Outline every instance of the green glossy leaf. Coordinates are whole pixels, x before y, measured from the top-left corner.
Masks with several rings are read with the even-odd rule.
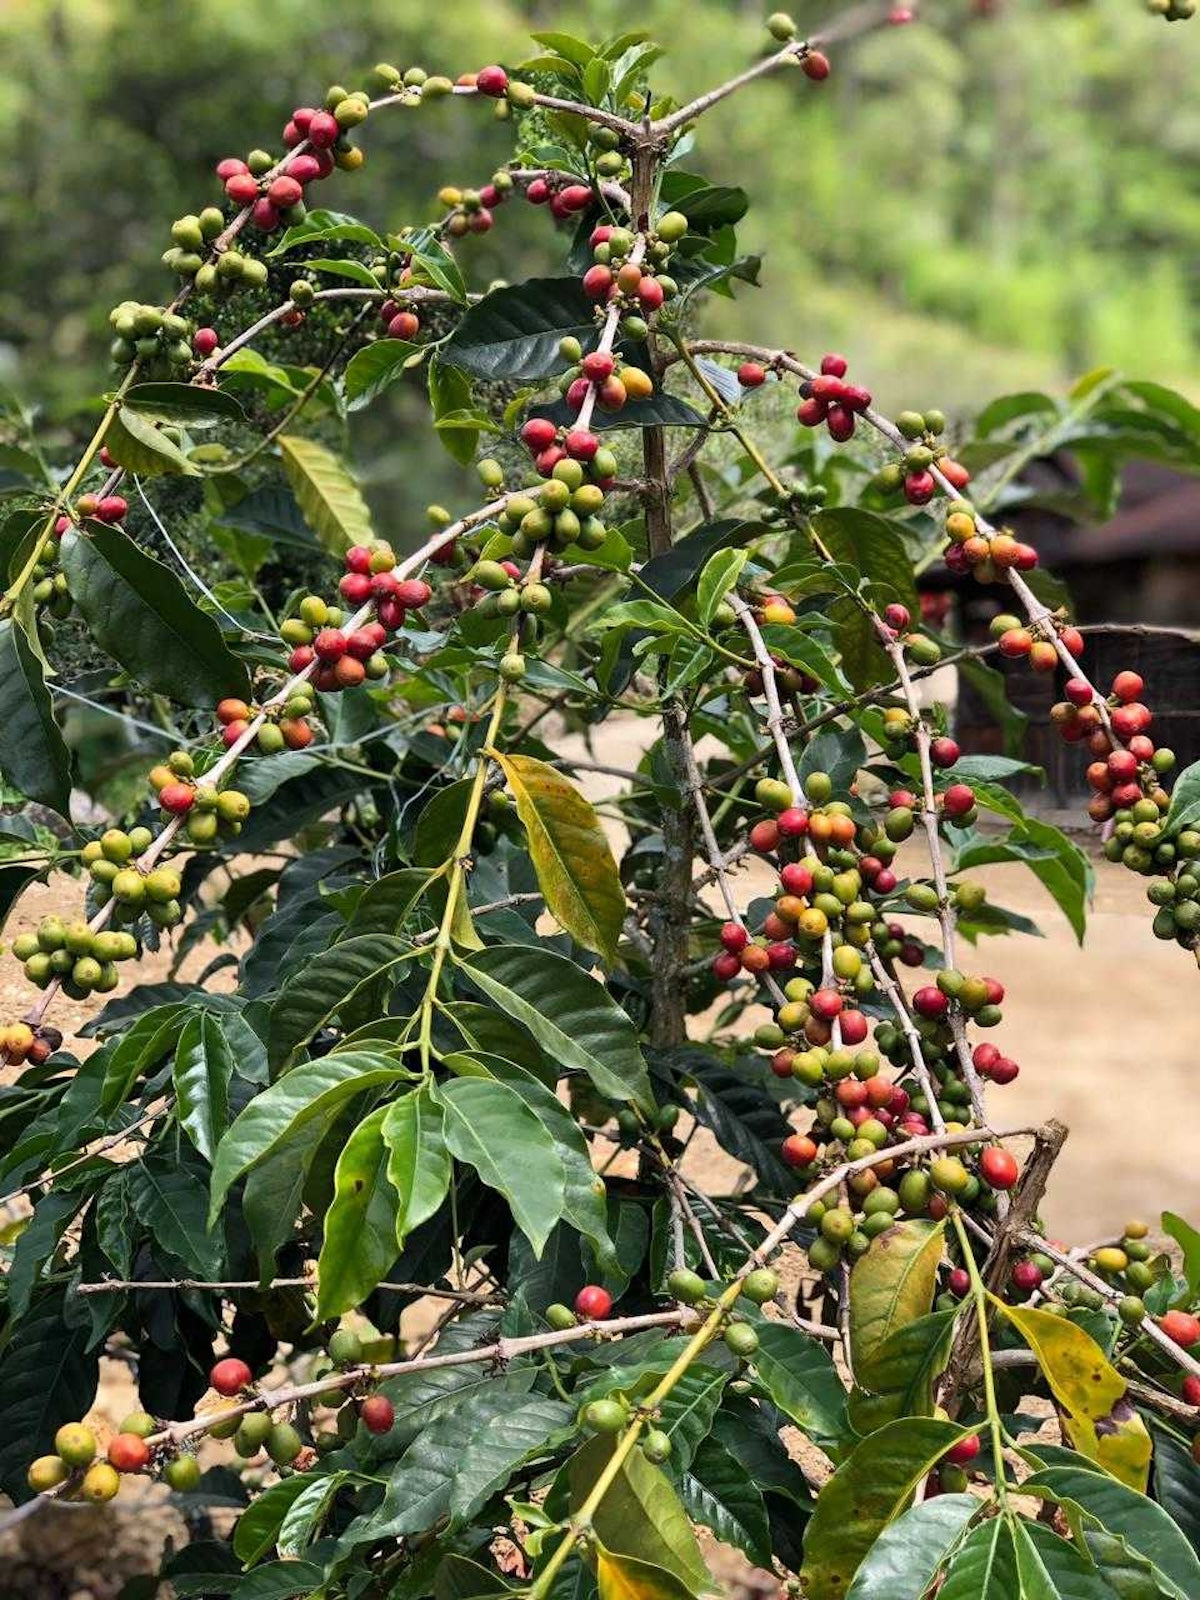
[[[207,1218],[207,1188],[203,1177],[192,1167],[181,1165],[164,1153],[149,1155],[125,1168],[127,1192],[133,1211],[159,1246],[167,1250],[185,1264],[189,1272],[202,1279],[218,1278],[224,1254],[223,1237]]]
[[[561,772],[534,757],[496,753],[527,835],[530,855],[548,911],[580,944],[599,953],[609,965],[613,963],[625,913],[625,895],[608,840],[592,806]]]
[[[1111,1534],[1125,1540],[1129,1547],[1151,1561],[1155,1578],[1171,1600],[1193,1600],[1200,1592],[1200,1558],[1167,1512],[1147,1497],[1100,1471],[1054,1467],[1037,1472],[1022,1485],[1022,1492],[1052,1500]]]
[[[220,389],[188,383],[162,382],[139,382],[127,390],[122,401],[122,412],[131,411],[167,423],[185,426],[194,426],[221,421],[245,421],[243,409],[232,395]]]
[[[350,916],[345,937],[350,938],[366,934],[398,934],[403,926],[409,913],[431,883],[430,874],[420,869],[402,868],[370,883],[360,896]]]
[[[544,378],[563,370],[566,365],[557,347],[565,335],[574,335],[586,346],[594,340],[593,303],[586,297],[577,278],[531,278],[520,284],[495,289],[467,311],[442,350],[443,360],[483,379],[513,381]]]
[[[1153,1497],[1171,1517],[1188,1539],[1195,1551],[1200,1555],[1200,1476],[1188,1442],[1181,1439],[1164,1424],[1152,1418],[1150,1424],[1154,1447],[1152,1474]]]
[[[300,222],[288,228],[270,253],[273,258],[283,255],[298,244],[312,244],[328,240],[367,245],[377,249],[382,247],[383,242],[375,231],[348,214],[324,208],[310,210]]]
[[[63,1290],[53,1288],[37,1295],[28,1314],[21,1320],[19,1333],[6,1344],[0,1364],[0,1413],[5,1421],[0,1433],[0,1488],[18,1504],[31,1497],[25,1476],[31,1459],[51,1450],[55,1431],[64,1423],[85,1417],[95,1401],[99,1369],[99,1351],[87,1351],[91,1329],[74,1319],[68,1324],[64,1317]]]
[[[953,1333],[954,1312],[936,1312],[898,1327],[876,1351],[867,1374],[856,1372],[856,1380],[865,1387],[855,1389],[850,1396],[849,1412],[852,1425],[859,1434],[866,1434],[903,1416],[931,1416],[934,1410],[934,1385],[946,1365]],[[871,1393],[866,1393],[868,1377]]]
[[[685,1507],[692,1520],[707,1527],[718,1540],[742,1550],[750,1560],[760,1567],[769,1567],[771,1555],[770,1527],[761,1489],[743,1463],[719,1440],[710,1436],[700,1443],[690,1467],[683,1477],[682,1494]]]
[[[12,618],[0,619],[0,774],[26,796],[68,817],[71,784],[69,752],[54,716],[52,698],[46,683],[42,661],[31,645],[20,622]]]
[[[272,1064],[276,1066],[293,1058],[302,1045],[363,988],[413,952],[410,944],[396,937],[382,934],[366,934],[344,940],[314,957],[290,977],[272,1006],[269,1024],[269,1053]]]
[[[765,1320],[756,1326],[761,1343],[754,1359],[759,1379],[773,1403],[818,1443],[839,1440],[845,1433],[846,1405],[845,1389],[826,1347],[810,1335],[785,1323]]]
[[[718,607],[736,584],[748,558],[748,552],[743,549],[727,549],[719,551],[708,560],[700,575],[697,586],[697,609],[699,618],[705,629],[710,626]]]
[[[126,1101],[140,1075],[166,1057],[179,1036],[181,1016],[185,1009],[182,1004],[169,1003],[163,1006],[156,1006],[136,1018],[118,1042],[113,1046],[106,1063],[100,1096],[100,1108],[103,1113],[112,1113]]]
[[[282,1557],[297,1556],[314,1541],[327,1517],[334,1498],[348,1475],[337,1471],[326,1478],[309,1483],[303,1492],[289,1506],[281,1522],[276,1541],[276,1548]]]
[[[390,1150],[383,1137],[383,1123],[391,1108],[380,1105],[354,1129],[338,1157],[334,1175],[334,1198],[324,1218],[323,1240],[318,1263],[317,1320],[331,1319],[359,1305],[384,1277],[397,1255],[397,1209],[399,1198],[388,1177]]]
[[[409,1075],[389,1056],[365,1051],[333,1054],[298,1067],[284,1075],[249,1102],[220,1141],[212,1171],[210,1216],[216,1217],[232,1183],[285,1140],[298,1134],[306,1125],[335,1111],[347,1098],[380,1085],[399,1082]]]
[[[884,1529],[906,1509],[918,1484],[951,1445],[971,1431],[958,1425],[932,1419],[905,1419],[890,1423],[860,1442],[823,1488],[806,1535],[803,1574],[808,1600],[842,1600],[858,1569]]]
[[[210,1163],[228,1123],[229,1086],[234,1066],[233,1054],[217,1017],[206,1011],[190,1017],[180,1034],[176,1049],[173,1073],[178,1120],[196,1148]]]
[[[519,1466],[542,1455],[553,1437],[566,1434],[574,1424],[576,1407],[553,1398],[534,1396],[494,1417],[474,1430],[459,1461],[450,1493],[449,1511],[452,1524],[463,1527],[471,1521],[492,1495],[502,1489]]]
[[[352,475],[337,455],[320,441],[286,434],[278,440],[284,472],[310,528],[324,547],[333,554],[340,555],[352,544],[372,544],[375,536],[368,507]]]
[[[564,1169],[554,1142],[539,1119],[516,1092],[500,1082],[479,1078],[462,1078],[439,1085],[436,1095],[444,1111],[444,1136],[447,1147],[456,1158],[475,1168],[484,1183],[504,1194],[515,1220],[538,1256],[564,1208]]]
[[[114,463],[143,478],[172,474],[198,476],[201,470],[185,456],[179,446],[167,436],[151,417],[123,407],[110,424],[105,435],[105,446]]]
[[[968,1522],[980,1511],[980,1501],[971,1494],[942,1495],[910,1508],[880,1534],[856,1573],[845,1600],[894,1600],[902,1594],[922,1595],[965,1532]]]
[[[361,410],[403,376],[404,372],[419,364],[426,356],[423,348],[403,340],[387,338],[365,346],[356,352],[347,364],[343,378],[343,389],[350,411]]]
[[[1162,1229],[1180,1248],[1189,1297],[1194,1297],[1200,1287],[1200,1232],[1179,1215],[1170,1211],[1163,1211],[1161,1219]]]
[[[307,1472],[295,1474],[274,1483],[257,1495],[239,1519],[233,1535],[233,1551],[246,1566],[252,1565],[274,1547],[284,1519],[293,1504],[316,1483],[322,1483],[328,1474]]]
[[[1086,910],[1094,877],[1087,856],[1055,826],[1032,817],[1026,817],[1012,826],[1006,840],[981,840],[960,850],[955,859],[955,870],[966,871],[979,866],[1001,862],[1023,862],[1046,888],[1067,918],[1078,940],[1082,941],[1086,920]]]
[[[619,1100],[635,1100],[647,1106],[654,1103],[647,1071],[630,1018],[599,983],[570,961],[548,950],[517,946],[498,946],[471,955],[462,962],[462,970],[502,1010],[524,1025],[563,1072],[578,1071],[588,1076],[602,1095]]]
[[[1008,1518],[996,1517],[971,1530],[950,1563],[946,1579],[939,1593],[939,1600],[1028,1600],[1017,1572],[1016,1557]]]
[[[901,1222],[871,1241],[870,1249],[853,1264],[850,1283],[850,1329],[852,1360],[857,1380],[866,1388],[873,1388],[870,1371],[872,1359],[896,1329],[930,1313],[936,1286],[937,1271],[943,1248],[944,1224],[911,1219]]]
[[[426,1090],[416,1090],[397,1099],[387,1108],[381,1127],[381,1135],[388,1152],[387,1176],[395,1193],[395,1244],[402,1250],[410,1232],[437,1212],[449,1189],[453,1169],[443,1134],[443,1116],[441,1106]]]
[[[1090,1559],[1048,1527],[1012,1515],[1008,1519],[1022,1591],[1034,1600],[1096,1600],[1097,1592],[1104,1583],[1103,1577]]]
[[[87,534],[70,530],[60,542],[61,561],[70,583],[71,594],[97,644],[133,676],[144,690],[162,694],[184,705],[212,708],[223,696],[248,696],[250,689],[246,666],[230,653],[215,619],[192,602],[175,572],[139,548],[126,534],[110,524],[90,523]]]
[[[601,1545],[612,1554],[631,1558],[667,1572],[693,1594],[707,1589],[709,1574],[682,1502],[665,1474],[647,1460],[637,1448],[627,1456],[593,1515],[592,1528]],[[579,1506],[611,1458],[614,1440],[599,1436],[589,1441],[570,1463],[569,1474],[572,1504]]]

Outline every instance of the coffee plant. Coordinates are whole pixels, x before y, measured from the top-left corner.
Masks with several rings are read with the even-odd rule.
[[[1001,1094],[1020,1069],[1003,1048],[1004,987],[986,972],[985,938],[1029,929],[969,875],[990,862],[1026,863],[1081,933],[1092,873],[1085,853],[1004,786],[1029,768],[1015,756],[965,756],[924,679],[952,664],[1019,740],[997,656],[1057,679],[1053,721],[1084,764],[1106,859],[1144,877],[1156,936],[1200,949],[1200,769],[1173,772],[1137,672],[1095,685],[1060,588],[1003,519],[1027,463],[1053,448],[1074,453],[1094,509],[1111,503],[1127,455],[1196,466],[1200,413],[1162,386],[1093,373],[1061,405],[1041,394],[1001,398],[967,430],[924,402],[888,419],[847,360],[709,337],[731,295],[760,271],[736,243],[748,196],[689,170],[707,110],[774,71],[817,94],[855,33],[914,19],[867,6],[808,39],[779,13],[762,60],[688,105],[656,100],[647,79],[659,50],[635,32],[595,47],[553,32],[515,72],[493,64],[457,79],[386,65],[290,115],[278,150],[225,158],[206,204],[170,226],[172,299],[113,308],[114,387],[75,466],[58,472],[31,441],[10,449],[0,619],[5,910],[55,873],[78,880],[79,916],[24,919],[5,959],[24,968],[32,1003],[4,1024],[0,1162],[6,1205],[0,1480],[12,1499],[111,1501],[131,1474],[164,1480],[198,1532],[163,1568],[179,1596],[678,1598],[710,1589],[712,1535],[809,1600],[1200,1595],[1200,1234],[1174,1214],[1074,1250],[1047,1240],[1037,1213],[1066,1129],[1011,1125]],[[437,219],[384,233],[318,200],[363,162],[362,125],[445,97],[510,123],[513,158],[479,186],[441,189]],[[398,384],[427,393],[434,434],[482,489],[421,533],[375,527],[340,449],[348,418]],[[70,821],[73,775],[56,654],[77,629],[103,664],[70,692],[116,704],[145,781],[109,826]],[[560,263],[548,277],[473,287],[470,242],[525,205],[546,211]],[[946,595],[918,597],[915,576],[938,561],[993,602],[992,644],[964,644]],[[88,1424],[102,1355],[133,1365],[139,1405],[108,1438]],[[746,1174],[728,1193],[706,1192],[686,1159],[700,1130]],[[183,517],[207,526],[221,576],[201,579],[171,534]],[[604,759],[610,718],[645,735],[635,770]],[[93,1002],[77,1053],[50,1019],[57,999]],[[170,978],[138,984],[138,958],[174,947]],[[617,781],[612,799],[591,803],[575,780],[597,772]],[[287,580],[322,556],[325,593]]]

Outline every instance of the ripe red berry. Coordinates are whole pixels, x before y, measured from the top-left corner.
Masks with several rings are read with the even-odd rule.
[[[544,178],[534,178],[525,189],[525,197],[531,203],[537,205],[545,204],[550,197],[550,187]]]
[[[916,990],[912,999],[913,1009],[921,1016],[931,1019],[940,1019],[946,1015],[949,1007],[948,999],[935,985],[926,985]]]
[[[247,730],[249,723],[245,720],[238,720],[226,724],[222,731],[222,739],[226,748],[232,748]]]
[[[1185,1403],[1194,1407],[1200,1407],[1200,1377],[1188,1373],[1183,1380],[1181,1396]]]
[[[722,982],[729,982],[741,972],[742,968],[739,956],[728,951],[724,951],[715,957],[711,965],[711,969],[715,977]]]
[[[942,475],[955,489],[960,491],[966,487],[970,480],[970,473],[963,465],[949,458],[943,458],[938,464]]]
[[[1034,1262],[1030,1260],[1022,1260],[1015,1264],[1012,1270],[1012,1280],[1014,1287],[1024,1293],[1031,1293],[1043,1283],[1044,1275],[1040,1267]]]
[[[782,1142],[781,1153],[783,1161],[792,1168],[808,1167],[817,1159],[818,1147],[810,1137],[793,1133]]]
[[[955,784],[948,787],[943,796],[944,809],[949,816],[961,817],[971,810],[975,803],[974,791],[966,784]]]
[[[762,853],[773,853],[779,846],[779,830],[776,822],[772,819],[764,819],[754,824],[749,833],[749,841],[753,849]]]
[[[825,420],[828,409],[827,402],[813,396],[803,400],[797,409],[796,415],[799,422],[803,425],[809,427],[815,427]]]
[[[945,736],[933,739],[930,745],[930,756],[934,764],[941,768],[949,768],[957,762],[960,756],[960,747],[954,739]]]
[[[999,1146],[989,1146],[983,1152],[980,1159],[980,1174],[991,1188],[998,1190],[1009,1190],[1017,1180],[1019,1170],[1018,1165],[1011,1153]]]
[[[314,736],[311,725],[303,717],[294,719],[281,719],[279,727],[288,748],[294,750],[303,749],[311,743]]]
[[[653,276],[645,275],[638,284],[636,294],[643,307],[649,311],[654,311],[660,308],[665,298],[665,294],[661,284]]]
[[[196,331],[192,339],[192,348],[196,355],[203,359],[213,354],[219,347],[219,336],[213,328],[203,327]]]
[[[302,672],[312,665],[316,658],[315,652],[311,646],[303,645],[295,648],[290,654],[288,660],[289,669],[294,673]]]
[[[766,373],[762,366],[755,362],[748,361],[741,364],[737,370],[737,377],[740,385],[745,388],[756,388],[762,385],[766,379]]]
[[[372,579],[364,573],[348,572],[339,581],[339,593],[350,604],[356,607],[365,604],[372,594]]]
[[[594,351],[584,355],[581,366],[584,377],[593,382],[601,383],[615,371],[615,360],[609,352]]]
[[[884,618],[889,627],[896,631],[902,631],[908,628],[911,619],[909,609],[904,605],[897,603],[893,603],[886,606],[884,613]]]
[[[302,185],[310,182],[322,176],[322,164],[315,156],[307,152],[303,152],[291,158],[287,166],[287,175]]]
[[[400,604],[407,609],[420,609],[428,603],[432,594],[431,586],[422,579],[409,579],[400,581],[395,591],[395,597]]]
[[[325,662],[336,662],[346,653],[346,635],[339,629],[327,628],[319,631],[313,641],[313,648],[317,658]]]
[[[1112,728],[1119,738],[1130,739],[1137,735],[1144,733],[1153,721],[1153,716],[1149,709],[1140,702],[1136,701],[1120,705],[1111,713]]]
[[[1073,705],[1079,708],[1091,705],[1093,700],[1093,692],[1090,684],[1086,679],[1076,678],[1071,678],[1066,683],[1064,692],[1068,701]]]
[[[578,1315],[588,1320],[604,1320],[610,1315],[612,1307],[612,1298],[608,1291],[597,1285],[585,1285],[577,1294],[574,1301],[574,1308]]]
[[[843,1046],[852,1046],[862,1043],[867,1037],[869,1026],[866,1016],[858,1009],[847,1009],[841,1015],[839,1022]]]
[[[801,60],[801,67],[804,73],[810,80],[819,82],[828,78],[831,69],[828,58],[820,51],[809,49]]]
[[[383,1394],[373,1394],[364,1399],[360,1407],[359,1413],[361,1420],[368,1431],[374,1434],[383,1434],[390,1431],[395,1421],[395,1411],[392,1402]]]
[[[984,1042],[977,1045],[972,1053],[972,1062],[979,1072],[988,1073],[1001,1058],[1001,1053],[995,1045],[989,1042]]]
[[[822,1020],[831,1021],[844,1010],[844,1002],[842,996],[836,989],[822,989],[815,990],[809,1001],[810,1010]]]
[[[519,432],[521,439],[534,453],[540,453],[554,444],[557,436],[557,426],[547,418],[535,418],[528,419]]]
[[[229,1357],[218,1361],[212,1368],[209,1375],[212,1388],[219,1394],[228,1398],[235,1397],[250,1384],[252,1377],[251,1369],[244,1361],[238,1358]]]
[[[229,199],[239,206],[251,205],[258,198],[258,182],[249,172],[234,175],[225,181],[225,192]]]
[[[785,837],[800,837],[807,833],[809,825],[808,812],[799,806],[791,806],[780,812],[775,820],[780,834]]]
[[[979,1455],[981,1448],[981,1442],[978,1434],[971,1434],[959,1440],[947,1450],[943,1459],[948,1462],[958,1466],[964,1465],[975,1459]]]
[[[1019,1065],[1010,1058],[1001,1057],[990,1070],[988,1074],[992,1082],[998,1086],[1003,1086],[1014,1081],[1019,1074]]]
[[[591,188],[585,185],[573,184],[563,188],[557,197],[564,211],[568,214],[584,210],[593,201],[593,192]]]
[[[934,496],[937,490],[936,481],[931,473],[925,470],[921,470],[907,474],[902,485],[905,497],[911,505],[926,505]]]
[[[335,144],[340,132],[337,121],[331,113],[319,110],[311,116],[306,132],[308,141],[317,149],[329,149]],[[294,117],[298,124],[298,118]]]
[[[107,1459],[118,1472],[131,1473],[142,1471],[149,1462],[151,1454],[149,1447],[140,1435],[131,1433],[119,1433],[110,1442],[107,1449]]]
[[[838,353],[827,353],[821,358],[820,369],[821,374],[839,379],[843,378],[848,368],[848,361],[846,357]]]
[[[1170,1310],[1157,1319],[1158,1325],[1164,1334],[1174,1342],[1184,1348],[1189,1348],[1200,1342],[1200,1318],[1180,1310]]]
[[[788,863],[781,870],[780,877],[782,885],[788,893],[803,897],[811,892],[813,885],[813,876],[810,868],[801,863]]]
[[[507,91],[508,81],[506,72],[496,64],[483,67],[476,75],[475,86],[480,94],[495,98],[502,98]]]
[[[162,809],[172,815],[184,815],[191,810],[195,799],[194,787],[188,783],[176,782],[166,784],[159,792],[159,802]]]
[[[420,331],[420,323],[418,318],[412,311],[404,310],[398,312],[391,320],[387,327],[387,334],[391,338],[407,341],[413,340]]]
[[[101,498],[97,506],[94,514],[97,520],[110,524],[114,524],[123,520],[128,513],[128,503],[121,495],[108,495]]]
[[[302,200],[303,192],[302,185],[294,175],[285,173],[278,176],[272,180],[267,189],[267,198],[274,207],[281,211],[287,210]]]
[[[764,945],[751,943],[741,953],[740,962],[741,968],[748,972],[756,975],[766,971],[770,968],[771,962],[768,950]]]
[[[1121,701],[1126,703],[1138,700],[1143,691],[1144,681],[1140,675],[1135,672],[1126,670],[1117,674],[1113,680],[1112,689],[1113,694]]]
[[[730,921],[724,924],[720,932],[720,941],[726,952],[737,954],[744,950],[749,941],[749,935],[745,927],[738,923]]]
[[[218,703],[215,714],[218,721],[223,725],[227,725],[235,721],[248,719],[250,711],[246,702],[236,698],[226,698]]]
[[[961,1267],[952,1268],[948,1276],[947,1285],[950,1292],[958,1298],[962,1298],[970,1290],[970,1276],[967,1270]]]
[[[374,633],[366,628],[355,631],[347,636],[347,654],[354,660],[366,663],[379,647]]]
[[[776,971],[788,971],[795,965],[795,948],[790,942],[779,940],[768,945],[767,950],[768,963],[771,970]]]
[[[582,280],[582,286],[586,295],[593,300],[606,299],[614,283],[613,274],[606,265],[597,264],[588,269]]]

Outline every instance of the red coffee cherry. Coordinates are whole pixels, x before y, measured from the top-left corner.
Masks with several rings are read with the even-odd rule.
[[[828,58],[820,51],[809,49],[801,60],[801,69],[810,80],[818,82],[823,81],[829,76],[831,68]]]
[[[612,1311],[612,1298],[608,1291],[597,1285],[585,1285],[577,1294],[574,1301],[574,1308],[577,1314],[587,1320],[593,1321],[606,1319]]]
[[[1188,1373],[1183,1380],[1181,1396],[1185,1403],[1195,1407],[1200,1407],[1200,1377]]]
[[[420,325],[418,317],[412,312],[407,310],[397,311],[395,316],[388,322],[387,333],[390,338],[408,341],[413,340],[420,331]]]
[[[740,385],[745,388],[757,388],[765,382],[767,374],[764,368],[756,362],[747,361],[741,364],[737,370],[737,377]]]
[[[1039,1288],[1044,1279],[1044,1275],[1040,1267],[1031,1260],[1024,1260],[1015,1264],[1011,1274],[1014,1287],[1023,1293],[1030,1293]]]
[[[395,1411],[392,1402],[383,1394],[373,1394],[364,1399],[359,1410],[360,1417],[367,1430],[374,1434],[383,1434],[390,1431],[395,1421]]]
[[[395,590],[395,597],[399,604],[407,609],[418,610],[424,607],[429,601],[432,595],[432,590],[429,584],[421,579],[407,579],[399,582]]]
[[[228,1398],[234,1397],[250,1385],[252,1378],[251,1368],[241,1359],[229,1357],[218,1361],[210,1371],[210,1385],[221,1395]]]
[[[978,1434],[971,1434],[959,1440],[947,1450],[943,1459],[948,1462],[958,1466],[964,1465],[975,1459],[979,1455],[981,1448],[981,1442]]]
[[[340,659],[346,653],[346,636],[340,629],[326,628],[319,631],[313,641],[314,652],[319,660],[332,663]]]
[[[806,896],[811,892],[813,885],[812,871],[803,863],[788,863],[781,870],[780,877],[783,888],[790,894],[802,897]]]
[[[885,608],[884,619],[890,628],[898,632],[908,629],[911,620],[910,613],[907,607],[898,603],[892,603]]]
[[[912,505],[923,505],[928,503],[937,492],[937,484],[932,474],[925,469],[907,474],[903,483],[903,490],[906,500]]]
[[[557,426],[547,418],[535,418],[528,419],[520,430],[520,438],[533,452],[540,453],[553,445],[557,437]]]
[[[287,166],[287,174],[302,185],[310,182],[322,176],[322,165],[318,158],[306,151],[292,157]]]
[[[848,361],[846,357],[838,353],[827,353],[821,358],[820,369],[821,374],[840,379],[844,377],[848,367]]]
[[[179,782],[167,783],[159,792],[158,798],[161,808],[172,815],[182,816],[191,810],[195,799],[195,790],[191,784]]]
[[[714,958],[711,964],[711,969],[715,977],[722,982],[729,982],[741,972],[742,968],[739,956],[730,952],[723,952]]]
[[[1180,1310],[1170,1310],[1156,1320],[1162,1332],[1175,1343],[1184,1348],[1189,1348],[1200,1342],[1200,1318]]]
[[[781,1149],[781,1156],[786,1165],[795,1168],[809,1167],[817,1158],[819,1148],[810,1137],[793,1133],[784,1140]]]
[[[764,945],[749,944],[742,953],[740,960],[741,966],[745,971],[755,974],[759,974],[768,970],[771,965],[771,960],[767,949]]]
[[[105,496],[99,500],[94,514],[97,520],[111,524],[124,520],[128,511],[128,505],[123,496],[113,494]]]
[[[213,354],[219,347],[219,337],[216,331],[208,326],[196,330],[192,339],[192,347],[195,354],[203,359]]]
[[[339,593],[350,604],[356,607],[364,605],[373,593],[371,578],[364,573],[356,572],[347,572],[339,581]]]
[[[730,921],[724,924],[720,933],[720,941],[725,950],[730,953],[736,955],[745,949],[749,941],[749,935],[745,927],[738,923]]]
[[[239,158],[222,158],[215,168],[216,176],[224,182],[234,176],[249,173],[249,168],[245,162]]]
[[[839,1022],[843,1045],[852,1046],[862,1043],[868,1035],[869,1025],[866,1017],[862,1012],[855,1009],[849,1009],[842,1012]]]
[[[947,814],[953,817],[962,817],[972,809],[975,803],[974,791],[967,785],[963,784],[950,785],[944,793],[943,798],[944,808]]]
[[[818,989],[810,997],[809,1006],[814,1015],[826,1021],[831,1021],[842,1013],[844,1006],[843,998],[836,989]]]
[[[970,1290],[970,1275],[965,1268],[958,1267],[952,1269],[948,1275],[947,1286],[951,1294],[961,1299]]]
[[[150,1462],[151,1452],[143,1437],[132,1433],[119,1433],[110,1442],[107,1449],[107,1459],[118,1472],[133,1473],[143,1470]]]
[[[1010,1058],[1001,1057],[990,1070],[988,1075],[992,1082],[998,1086],[1003,1086],[1015,1080],[1019,1074],[1019,1065]]]
[[[778,847],[780,834],[777,823],[772,819],[764,819],[754,824],[748,836],[752,848],[761,853],[773,853]]]
[[[340,129],[334,116],[330,112],[318,111],[311,116],[306,132],[308,141],[318,150],[329,149],[336,143],[340,133]],[[298,117],[293,118],[299,127]]]
[[[800,837],[807,833],[809,826],[809,819],[807,811],[799,807],[791,806],[780,812],[775,821],[780,834],[785,837]]]
[[[476,74],[475,87],[480,94],[499,99],[505,95],[508,85],[507,73],[498,65],[491,65],[483,68]]]
[[[252,205],[258,197],[258,181],[250,173],[246,172],[233,175],[225,181],[225,192],[229,199],[239,206]]]
[[[227,698],[219,702],[216,708],[216,718],[222,725],[228,725],[236,721],[243,721],[248,720],[250,713],[250,707],[244,701],[234,698]]]
[[[1112,692],[1121,701],[1126,703],[1139,700],[1144,688],[1144,680],[1138,673],[1126,670],[1117,674],[1113,681]]]
[[[912,1007],[920,1015],[929,1019],[940,1019],[948,1013],[949,1001],[939,988],[933,985],[926,985],[916,990],[912,998]]]
[[[991,1188],[998,1190],[1009,1190],[1017,1180],[1019,1170],[1018,1165],[1011,1153],[998,1146],[990,1146],[984,1150],[980,1159],[980,1174]]]
[[[934,764],[941,768],[948,768],[956,764],[961,754],[959,745],[954,739],[945,736],[933,739],[930,745],[930,756]]]

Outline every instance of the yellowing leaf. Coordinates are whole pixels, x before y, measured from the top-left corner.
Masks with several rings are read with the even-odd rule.
[[[1151,1439],[1143,1421],[1127,1399],[1127,1384],[1086,1331],[1068,1320],[1030,1307],[1011,1307],[994,1298],[994,1304],[1017,1329],[1034,1354],[1055,1397],[1067,1414],[1063,1425],[1073,1447],[1131,1488],[1145,1492],[1151,1455]]]
[[[630,1557],[615,1555],[602,1549],[598,1551],[596,1573],[600,1600],[691,1600],[692,1592],[672,1574],[647,1562]]]
[[[708,1570],[687,1513],[671,1481],[636,1448],[625,1459],[592,1516],[592,1528],[598,1543],[607,1553],[650,1573],[661,1573],[675,1581],[675,1589],[614,1590],[614,1594],[674,1597],[686,1593],[699,1593],[708,1589]],[[573,1509],[578,1509],[610,1461],[615,1441],[602,1435],[589,1441],[571,1461],[569,1471]]]
[[[338,555],[354,544],[369,543],[374,537],[369,510],[353,477],[336,454],[316,440],[284,435],[278,440],[284,472],[300,506],[305,521],[327,549]]]
[[[853,1361],[858,1380],[867,1388],[875,1387],[868,1376],[871,1361],[893,1331],[929,1313],[936,1285],[936,1274],[942,1251],[943,1225],[911,1219],[892,1227],[873,1241],[870,1249],[853,1265],[850,1283],[850,1329]]]
[[[547,908],[570,935],[611,963],[624,919],[625,899],[615,861],[593,807],[565,777],[554,768],[532,757],[495,753],[504,773],[529,840],[530,852]]]

